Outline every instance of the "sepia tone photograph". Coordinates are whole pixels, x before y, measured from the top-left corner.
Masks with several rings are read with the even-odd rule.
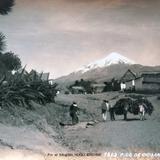
[[[156,160],[160,159],[160,44],[160,0],[0,0],[0,160],[95,160]]]

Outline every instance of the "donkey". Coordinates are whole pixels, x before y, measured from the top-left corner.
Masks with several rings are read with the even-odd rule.
[[[119,102],[118,100],[114,106],[114,111],[116,115],[124,115],[124,120],[127,120],[127,113],[130,112],[131,108],[131,100],[128,98],[122,98],[124,99],[120,99]]]

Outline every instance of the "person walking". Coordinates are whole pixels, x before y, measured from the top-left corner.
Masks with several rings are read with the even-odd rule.
[[[115,120],[114,109],[113,105],[108,105],[110,106],[109,110],[110,114],[110,120],[113,121]]]
[[[101,105],[102,117],[103,121],[106,121],[107,119],[107,111],[109,111],[109,105],[108,101],[104,100],[103,101]]]
[[[73,102],[72,105],[71,105],[69,110],[71,118],[72,118],[72,125],[74,125],[78,123],[79,121],[79,119],[77,115],[77,112],[79,109],[76,102]]]
[[[144,105],[143,103],[139,105],[139,111],[140,119],[141,121],[145,120],[145,103]]]
[[[123,110],[124,116],[124,120],[128,121],[127,120],[127,115],[129,107],[129,104],[126,102],[125,102]]]

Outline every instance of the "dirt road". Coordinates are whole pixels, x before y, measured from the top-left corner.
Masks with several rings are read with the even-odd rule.
[[[116,116],[116,121],[111,122],[108,117],[108,122],[100,122],[95,125],[88,128],[82,127],[77,127],[77,129],[69,127],[63,129],[64,135],[64,142],[70,149],[81,152],[93,152],[113,150],[118,151],[148,151],[159,152],[160,148],[160,127],[159,123],[160,107],[159,108],[160,103],[155,96],[149,96],[149,98],[153,104],[155,108],[155,110],[151,117],[146,115],[146,121],[140,121],[138,114],[137,116],[129,114],[128,116],[129,120],[127,121],[123,121],[123,116]],[[82,106],[92,113],[97,112],[93,117],[97,120],[101,120],[100,112],[97,108],[103,98],[111,98],[117,96],[117,92],[112,94],[109,94],[94,96],[89,95],[88,97],[83,95],[76,95],[74,98],[73,95],[69,96],[60,97],[61,102],[68,103],[73,99],[78,102],[79,106]],[[79,115],[79,117],[83,124],[84,119],[83,113]]]
[[[13,159],[12,155],[18,156],[21,159],[25,159],[23,155],[32,156],[30,159],[40,160],[44,158],[43,153],[52,153],[59,152],[57,153],[76,152],[106,152],[111,151],[122,152],[159,152],[160,148],[160,124],[159,126],[160,118],[160,101],[154,96],[149,96],[148,98],[156,108],[151,117],[146,115],[146,121],[140,121],[139,116],[135,116],[130,114],[128,115],[129,121],[123,121],[123,116],[116,116],[116,121],[111,122],[108,115],[108,119],[107,122],[102,122],[101,111],[99,107],[103,99],[112,99],[114,101],[124,95],[115,92],[111,93],[108,93],[96,95],[60,95],[56,100],[56,104],[50,104],[46,106],[35,106],[35,111],[30,111],[18,108],[12,113],[12,118],[10,112],[1,110],[0,122],[0,153],[4,157],[10,157],[7,159]],[[86,109],[84,111],[79,113],[80,122],[77,126],[65,127],[61,127],[57,124],[62,121],[66,123],[70,123],[71,119],[68,112],[69,110],[69,106],[73,101],[73,100],[77,102],[80,108]],[[91,125],[86,128],[86,122],[96,120],[94,126]],[[14,116],[13,113],[17,113]]]
[[[142,122],[137,120],[133,120],[135,121],[125,121],[103,122],[99,123],[93,127],[87,128],[80,128],[76,130],[74,129],[64,129],[66,143],[69,144],[70,148],[76,150],[76,151],[91,152],[95,152],[112,150],[119,151],[132,151],[141,150],[158,152],[160,149],[160,127],[159,122],[152,121],[148,120]]]

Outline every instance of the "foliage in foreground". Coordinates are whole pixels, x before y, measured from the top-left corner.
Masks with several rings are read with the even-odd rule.
[[[0,0],[0,13],[1,15],[5,15],[9,13],[11,11],[14,4],[14,0]]]
[[[18,106],[22,106],[27,108],[30,109],[32,108],[31,102],[33,101],[36,103],[44,105],[47,103],[49,103],[54,102],[54,98],[56,94],[56,92],[55,87],[58,85],[54,84],[52,85],[48,82],[50,81],[45,81],[41,80],[41,75],[37,75],[37,73],[36,72],[28,73],[23,73],[25,72],[24,68],[21,73],[17,73],[8,77],[2,77],[2,79],[0,81],[0,106],[3,107],[9,107],[14,105]]]

